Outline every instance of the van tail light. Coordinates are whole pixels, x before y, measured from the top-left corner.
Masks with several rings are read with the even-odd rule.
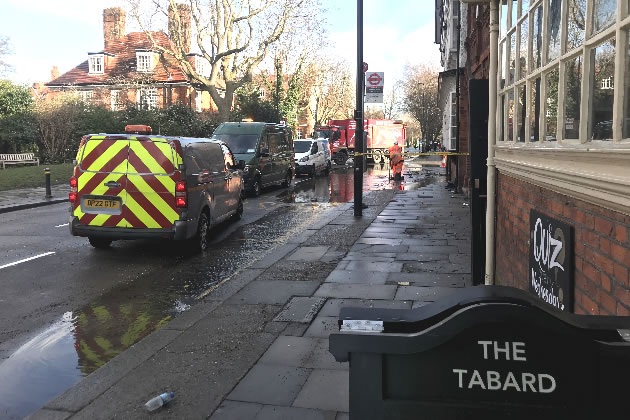
[[[187,191],[186,182],[184,181],[178,181],[176,184],[175,193],[176,203],[176,207],[179,208],[183,208],[187,207]]]
[[[75,203],[77,198],[77,194],[78,190],[77,191],[78,183],[76,176],[72,176],[70,180],[70,184],[69,201],[71,203]]]

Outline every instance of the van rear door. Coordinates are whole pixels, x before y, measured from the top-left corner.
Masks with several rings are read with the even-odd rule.
[[[176,207],[175,194],[176,182],[180,180],[180,175],[177,163],[177,154],[169,140],[159,138],[139,137],[131,137],[129,143],[129,154],[127,174],[125,213],[129,228],[140,228],[170,229],[180,216],[180,210]]]
[[[123,210],[126,199],[127,167],[128,163],[129,141],[126,136],[89,136],[78,154],[77,189],[77,198],[73,210],[73,215],[77,217],[81,225],[119,227],[128,227],[123,215]]]

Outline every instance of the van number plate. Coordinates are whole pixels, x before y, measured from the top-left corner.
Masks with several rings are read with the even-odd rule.
[[[111,209],[118,209],[120,206],[120,202],[116,200],[98,199],[86,199],[84,204],[88,207],[94,208]]]

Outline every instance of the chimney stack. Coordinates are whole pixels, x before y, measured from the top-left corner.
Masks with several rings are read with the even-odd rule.
[[[108,48],[125,35],[125,26],[126,12],[121,8],[108,8],[103,10],[103,21],[104,43],[104,48]]]
[[[52,81],[58,78],[60,74],[59,75],[59,71],[58,66],[53,66],[51,70],[51,77],[50,81]]]
[[[176,19],[173,7],[169,6],[168,13],[169,17],[168,22],[169,39],[178,47],[181,47],[185,53],[189,53],[191,45],[191,10],[189,5],[183,4],[177,4],[177,13],[179,17],[179,26]]]

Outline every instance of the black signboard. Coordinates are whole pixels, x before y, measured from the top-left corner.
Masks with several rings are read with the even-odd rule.
[[[573,312],[574,293],[573,288],[574,283],[573,266],[574,251],[573,242],[573,230],[571,226],[532,209],[530,213],[529,262],[528,276],[529,280],[529,290],[544,301],[563,311]]]
[[[409,310],[389,310],[370,308],[342,308],[339,318],[341,332],[330,336],[330,350],[338,362],[350,361],[350,420],[389,419],[497,419],[602,419],[627,418],[626,383],[630,373],[630,344],[620,332],[630,328],[630,317],[595,317],[558,311],[525,290],[498,286],[477,286],[460,290],[432,304]]]

